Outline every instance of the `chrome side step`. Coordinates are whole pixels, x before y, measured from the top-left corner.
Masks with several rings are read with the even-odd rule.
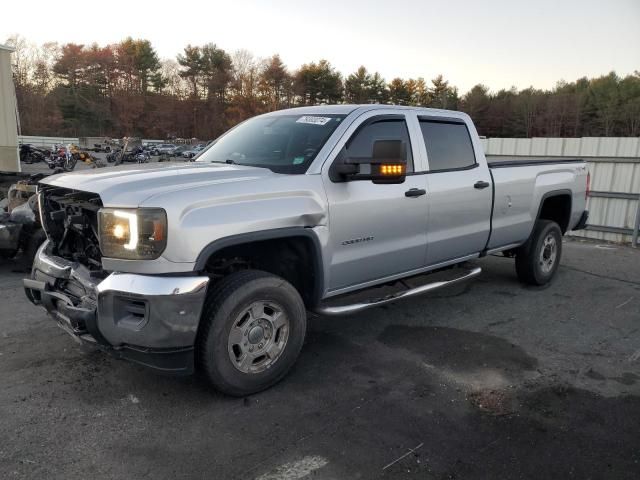
[[[319,306],[314,312],[321,315],[336,316],[355,313],[363,310],[406,298],[422,294],[465,281],[477,276],[482,272],[481,268],[477,267],[467,271],[462,275],[451,280],[434,282],[430,283],[406,290],[380,298],[349,305],[335,306]]]

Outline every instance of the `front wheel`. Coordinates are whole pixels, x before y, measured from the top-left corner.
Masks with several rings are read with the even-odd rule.
[[[523,246],[519,248],[516,254],[516,270],[518,277],[523,283],[540,286],[546,284],[551,281],[555,274],[560,262],[562,251],[562,232],[559,226],[556,222],[548,220],[538,220],[535,224],[534,229],[529,239]]]
[[[63,167],[65,171],[69,172],[73,171],[77,163],[77,158],[73,156],[72,156],[64,160],[64,162]]]
[[[262,271],[246,270],[231,274],[219,281],[208,294],[203,313],[196,348],[198,368],[213,387],[228,395],[241,396],[256,393],[273,385],[283,378],[295,362],[303,345],[306,331],[306,308],[297,290],[282,278]]]

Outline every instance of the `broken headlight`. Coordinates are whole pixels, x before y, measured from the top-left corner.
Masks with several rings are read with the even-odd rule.
[[[112,258],[134,260],[150,260],[158,258],[166,248],[167,226],[166,212],[162,209],[146,208],[132,209],[101,208],[98,213],[98,224],[100,248],[103,256]]]

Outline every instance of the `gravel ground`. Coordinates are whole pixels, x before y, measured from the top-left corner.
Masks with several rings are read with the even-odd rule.
[[[468,284],[343,318],[313,318],[305,346],[295,369],[277,386],[256,396],[236,400],[210,391],[196,378],[169,378],[76,344],[37,308],[26,302],[14,263],[0,264],[0,478],[155,478],[269,479],[478,478],[640,478],[640,251],[624,247],[566,240],[563,263],[553,284],[544,289],[524,287],[516,281],[512,260],[493,256],[478,262],[485,272]]]

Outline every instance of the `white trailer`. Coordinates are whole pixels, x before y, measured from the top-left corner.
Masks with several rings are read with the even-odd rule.
[[[11,54],[14,50],[13,48],[0,44],[0,172],[20,172],[20,166],[18,150],[18,115],[16,98],[11,69]]]

